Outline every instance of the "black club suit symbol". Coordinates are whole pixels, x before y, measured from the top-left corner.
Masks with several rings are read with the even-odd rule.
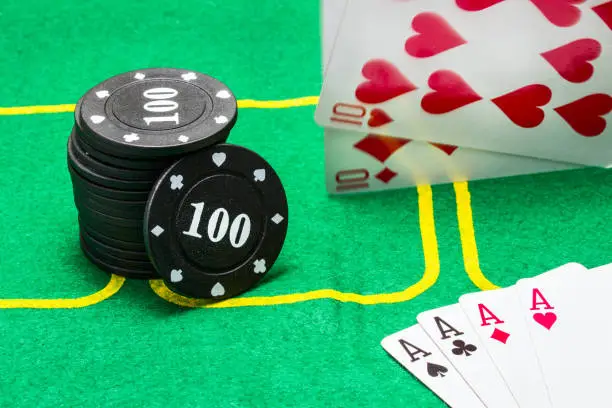
[[[471,344],[467,344],[462,340],[455,340],[452,344],[456,347],[451,350],[453,354],[458,355],[466,354],[465,355],[466,357],[472,355],[470,354],[474,352],[478,349],[475,345]]]

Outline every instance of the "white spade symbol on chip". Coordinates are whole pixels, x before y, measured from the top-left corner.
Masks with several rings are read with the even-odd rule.
[[[225,288],[220,284],[222,283],[217,283],[212,287],[211,291],[211,295],[215,297],[223,296],[225,293]]]
[[[171,275],[170,278],[171,282],[179,282],[183,280],[182,272],[183,271],[179,269],[179,270],[174,269],[171,271]]]
[[[256,181],[262,182],[264,181],[266,177],[266,173],[265,169],[256,169],[253,173],[254,177],[254,181],[258,182]]]

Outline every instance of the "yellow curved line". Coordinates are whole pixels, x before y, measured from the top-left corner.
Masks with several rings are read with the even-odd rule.
[[[238,108],[245,108],[270,109],[280,109],[316,105],[318,102],[318,96],[309,96],[283,100],[277,100],[261,101],[250,99],[238,100]],[[60,104],[58,105],[40,105],[32,106],[10,107],[0,107],[0,116],[40,114],[62,113],[73,112],[75,108],[76,104]]]
[[[118,292],[125,282],[125,278],[116,275],[112,275],[110,280],[104,288],[93,294],[78,298],[70,299],[0,299],[0,309],[64,309],[81,308],[93,305],[101,302],[109,298]]]
[[[425,264],[425,271],[419,282],[399,292],[367,295],[341,292],[333,289],[324,289],[307,292],[272,296],[235,298],[215,303],[210,301],[194,299],[181,296],[170,291],[161,280],[150,280],[150,285],[153,291],[164,300],[185,307],[210,308],[233,308],[238,307],[282,305],[321,299],[330,299],[342,302],[351,302],[363,305],[386,304],[404,302],[410,300],[423,293],[437,281],[440,269],[438,246],[435,229],[432,191],[430,186],[418,186],[419,219]]]
[[[480,268],[478,250],[475,235],[471,202],[471,197],[467,182],[455,182],[454,186],[457,208],[457,213],[462,250],[465,270],[472,282],[481,290],[490,290],[500,288],[488,280]]]

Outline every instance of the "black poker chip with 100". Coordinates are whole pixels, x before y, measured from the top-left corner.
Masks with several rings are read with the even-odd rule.
[[[230,89],[217,79],[194,71],[166,68],[156,68],[127,72],[108,79],[90,89],[78,102],[75,111],[75,123],[67,143],[67,162],[80,229],[79,243],[85,256],[106,273],[137,279],[163,279],[170,289],[184,296],[219,299],[235,296],[254,286],[271,267],[281,251],[287,230],[287,200],[280,180],[270,165],[257,154],[245,148],[225,143],[237,120],[237,101]]]

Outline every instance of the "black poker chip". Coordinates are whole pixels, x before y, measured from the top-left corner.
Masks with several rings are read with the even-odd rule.
[[[149,182],[156,179],[160,174],[162,170],[158,169],[146,170],[138,170],[119,167],[107,164],[97,159],[82,149],[73,134],[70,138],[69,155],[76,161],[99,175],[113,179],[117,179],[131,181],[142,181]]]
[[[132,71],[114,76],[91,88],[80,100],[75,111],[75,120],[82,133],[83,139],[92,147],[108,154],[123,157],[146,158],[166,157],[195,151],[226,140],[237,119],[237,100],[227,86],[213,77],[194,71],[170,68],[152,68]]]
[[[128,250],[108,245],[96,239],[85,229],[81,229],[80,236],[88,247],[93,249],[93,253],[97,252],[105,254],[112,258],[133,261],[137,261],[149,263],[149,267],[151,267],[148,255],[143,247],[139,250]]]
[[[123,240],[122,239],[107,235],[101,232],[91,225],[82,220],[79,215],[78,220],[81,234],[90,237],[107,246],[121,250],[133,252],[147,253],[144,244],[144,239],[135,242]]]
[[[86,166],[84,162],[79,161],[75,153],[74,146],[71,142],[68,145],[68,160],[71,167],[82,177],[88,180],[88,181],[105,187],[130,191],[148,191],[152,186],[154,180],[128,180],[110,177],[101,174],[97,172],[92,168]]]
[[[245,148],[227,144],[221,144],[186,156],[170,167],[159,179],[153,188],[144,213],[144,232],[146,249],[157,271],[171,290],[191,298],[225,299],[242,293],[257,284],[270,269],[280,254],[286,236],[288,221],[288,207],[284,189],[278,176],[272,167],[259,155]]]
[[[126,266],[124,261],[120,261],[115,263],[102,259],[95,254],[82,238],[80,238],[80,247],[85,256],[95,265],[105,272],[133,279],[155,279],[159,278],[153,266],[140,268],[128,267]]]
[[[146,201],[149,194],[149,190],[122,190],[99,185],[84,178],[69,164],[68,169],[74,190],[82,191],[86,191],[99,196],[106,197],[111,199],[127,201]]]

